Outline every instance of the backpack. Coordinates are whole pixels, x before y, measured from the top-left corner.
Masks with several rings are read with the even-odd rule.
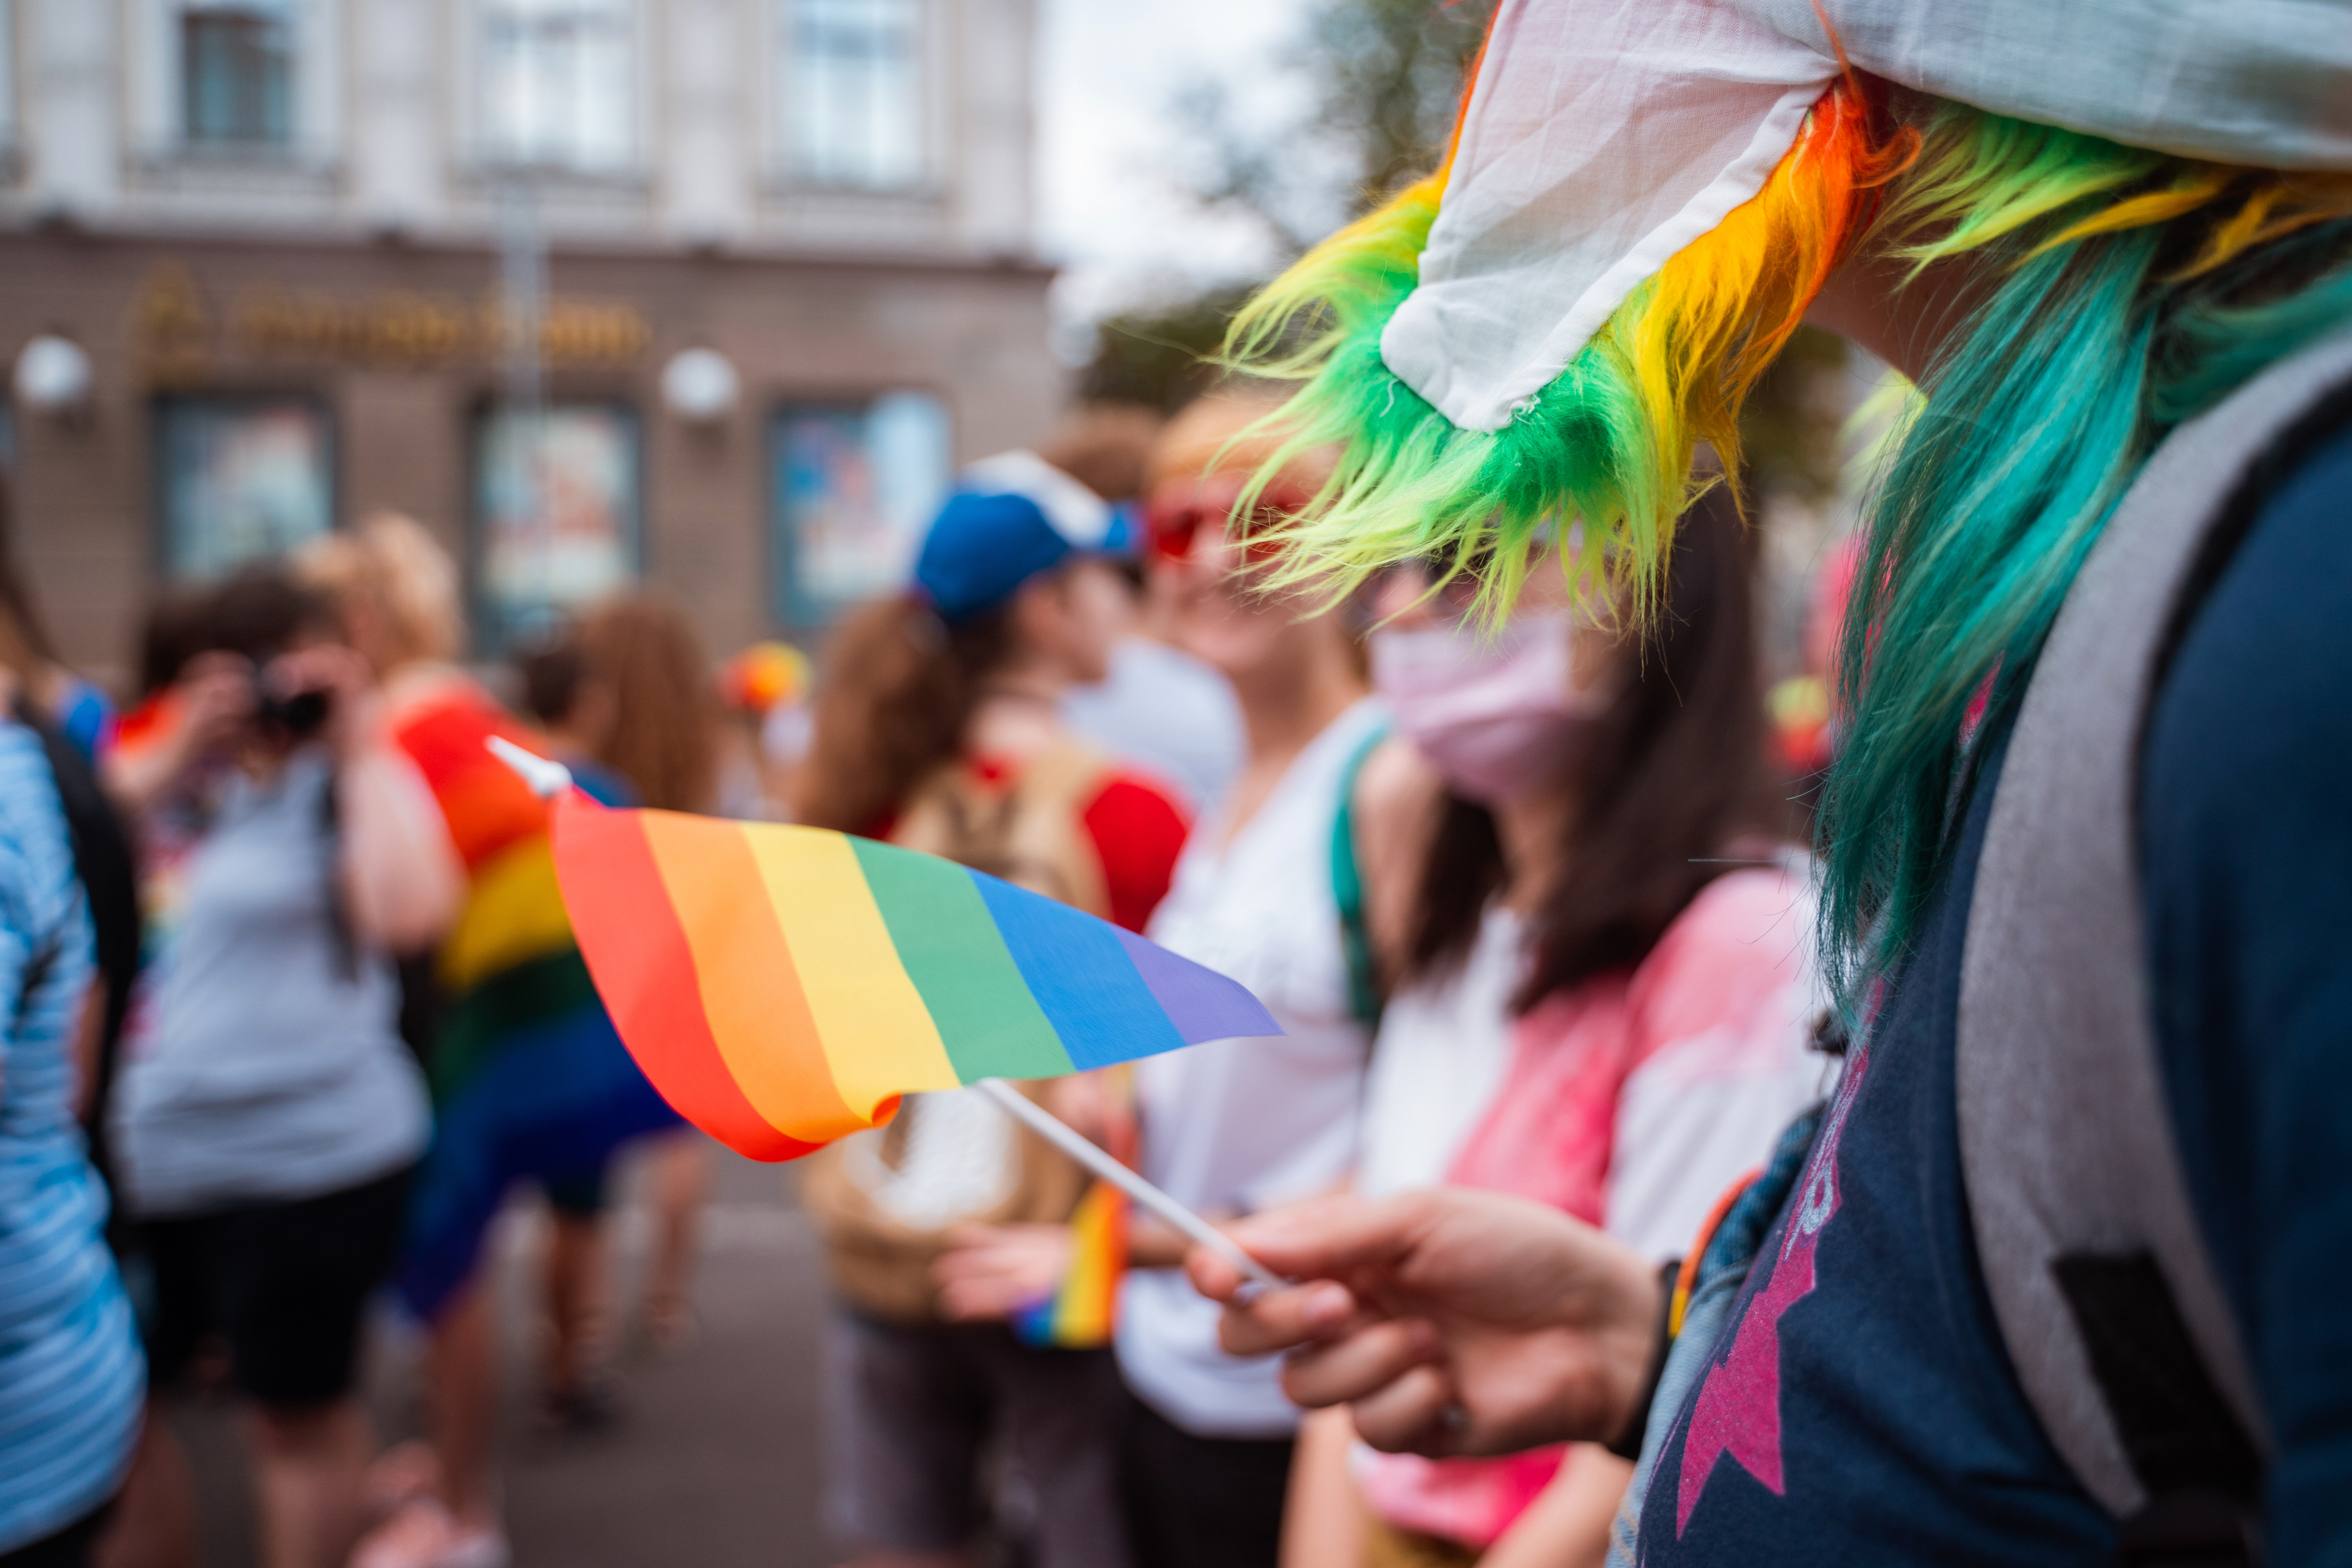
[[[1981,1274],[2020,1385],[2054,1448],[2085,1489],[2117,1521],[2120,1568],[2251,1568],[2263,1560],[2260,1517],[2269,1432],[2247,1355],[2191,1202],[2165,1099],[2143,940],[2135,837],[2140,735],[2170,655],[2280,477],[2352,416],[2352,333],[2281,362],[2168,438],[2148,459],[2078,574],[2028,684],[1990,809],[1965,939],[1957,1016],[1956,1087],[1962,1173]],[[1763,1173],[1727,1200],[1681,1272],[1668,1323],[1679,1342],[1664,1365],[1652,1410],[1677,1410],[1692,1390],[1774,1218],[1789,1198],[1824,1118],[1819,1106],[1788,1130]],[[1633,1561],[1635,1529],[1666,1426],[1653,1423],[1612,1535],[1612,1564]]]
[[[2081,571],[2028,685],[1992,806],[1967,931],[1958,1005],[1957,1088],[1962,1164],[1983,1276],[2013,1365],[2048,1436],[2084,1486],[2121,1522],[2121,1563],[2251,1563],[2260,1561],[2259,1508],[2268,1435],[2252,1373],[2191,1203],[2164,1098],[2146,971],[2135,842],[2140,734],[2170,653],[2281,475],[2352,413],[2352,337],[2337,336],[2276,365],[2169,437],[2150,458]]]

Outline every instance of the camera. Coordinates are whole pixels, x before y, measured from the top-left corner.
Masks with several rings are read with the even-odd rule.
[[[288,693],[275,692],[257,671],[253,687],[256,722],[299,742],[314,736],[326,723],[331,712],[331,692],[322,689],[308,689]]]

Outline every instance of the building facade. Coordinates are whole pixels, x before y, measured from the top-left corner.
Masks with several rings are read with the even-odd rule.
[[[436,531],[465,563],[481,652],[572,603],[641,579],[681,594],[722,649],[774,630],[812,637],[844,603],[889,585],[954,462],[1033,439],[1057,407],[1063,380],[1046,348],[1045,269],[1030,252],[1032,0],[0,0],[0,349],[16,369],[5,440],[19,543],[69,660],[122,677],[142,605],[161,584],[206,578],[382,508],[409,512]]]

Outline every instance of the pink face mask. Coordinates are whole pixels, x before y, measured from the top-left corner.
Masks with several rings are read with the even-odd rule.
[[[1579,623],[1573,611],[1560,610],[1517,616],[1490,636],[1474,628],[1448,626],[1377,632],[1371,642],[1372,684],[1390,708],[1398,730],[1418,747],[1460,795],[1489,805],[1520,797],[1551,780],[1577,750],[1590,723],[1606,709],[1616,694],[1606,681],[1579,692],[1572,678],[1571,636]]]

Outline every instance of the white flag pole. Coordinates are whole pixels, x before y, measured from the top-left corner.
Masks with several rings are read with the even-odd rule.
[[[982,1079],[972,1086],[1028,1127],[1100,1178],[1115,1185],[1189,1237],[1218,1254],[1250,1279],[1270,1288],[1284,1283],[1207,1222],[1000,1079]]]
[[[570,771],[560,763],[536,754],[499,736],[492,735],[486,739],[486,747],[517,773],[536,795],[542,799],[551,799],[572,786],[572,779]]]

